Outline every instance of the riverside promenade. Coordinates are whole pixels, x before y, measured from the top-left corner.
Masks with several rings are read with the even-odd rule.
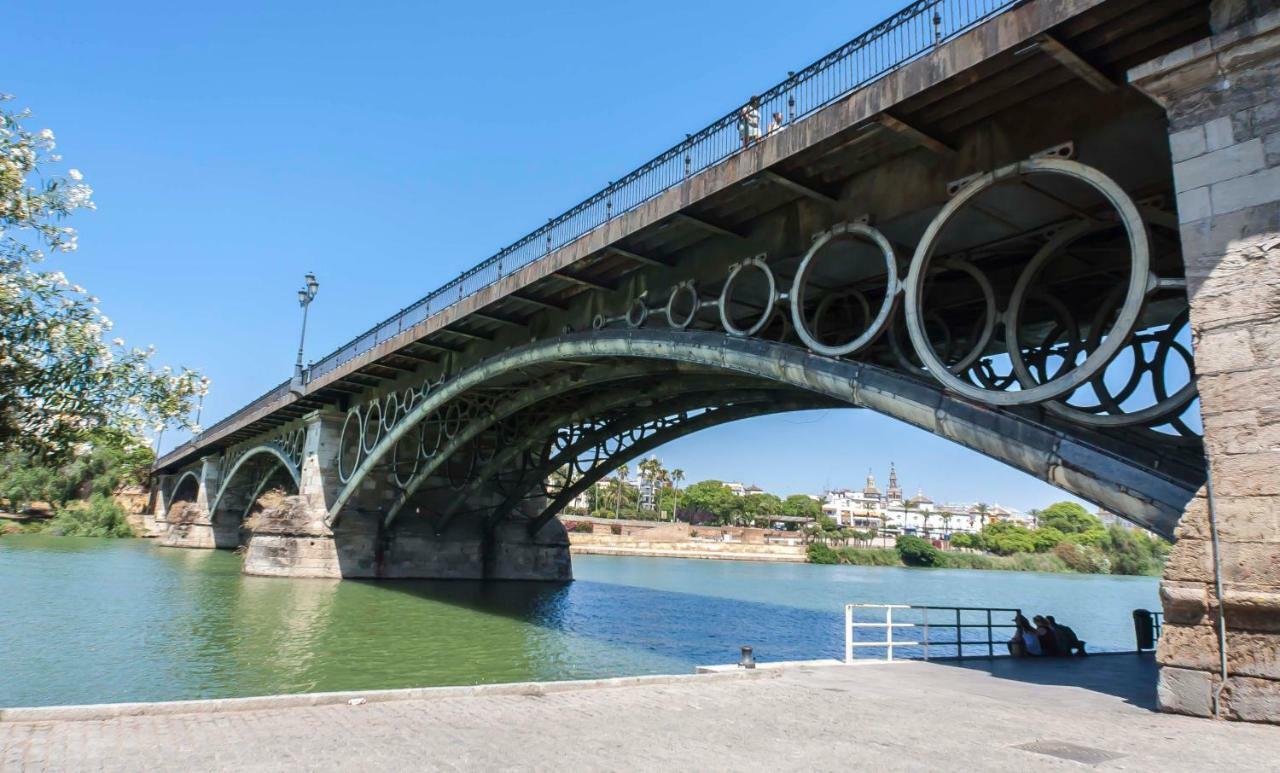
[[[0,711],[0,769],[7,770],[669,770],[813,769],[964,770],[1274,770],[1280,755],[1280,728],[1154,713],[1154,666],[1149,657],[1123,655],[1054,661],[971,661],[963,665],[916,662],[846,666],[803,666],[709,675],[398,691],[347,695],[295,696],[250,701]]]

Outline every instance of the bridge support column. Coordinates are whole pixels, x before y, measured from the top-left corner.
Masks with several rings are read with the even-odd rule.
[[[170,495],[175,484],[175,475],[159,475],[153,480],[154,494],[152,513],[147,518],[148,532],[147,536],[156,537],[162,537],[167,530],[167,517]]]
[[[212,503],[218,492],[221,456],[210,456],[201,459],[201,467],[195,500],[181,503],[167,503],[165,530],[161,538],[161,545],[168,547],[203,549],[212,549],[219,547],[210,515]]]
[[[338,460],[343,414],[328,410],[313,412],[304,419],[306,428],[301,465],[298,497],[286,504],[291,510],[287,517],[262,524],[248,536],[242,569],[245,574],[271,576],[333,578],[374,576],[362,571],[362,563],[372,565],[365,557],[373,555],[374,539],[368,532],[368,520],[354,513],[339,524],[340,539],[325,523],[326,511],[341,487],[338,471]]]
[[[1280,132],[1280,4],[1273,0],[1219,0],[1213,4],[1214,36],[1132,70],[1129,79],[1166,108],[1190,307],[1205,445],[1214,487],[1213,509],[1220,546],[1215,563],[1208,497],[1204,489],[1186,508],[1161,588],[1166,626],[1159,647],[1161,707],[1166,711],[1280,724],[1280,402]],[[1220,608],[1226,619],[1227,679],[1222,681],[1218,621]],[[1223,588],[1221,600],[1216,592],[1215,567]]]

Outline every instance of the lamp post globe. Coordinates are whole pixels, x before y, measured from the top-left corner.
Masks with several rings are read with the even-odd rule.
[[[319,283],[314,273],[308,272],[304,277],[304,286],[297,291],[298,300],[303,312],[302,327],[293,380],[294,380],[294,391],[300,391],[303,372],[303,359],[309,306],[316,296],[318,291]]]

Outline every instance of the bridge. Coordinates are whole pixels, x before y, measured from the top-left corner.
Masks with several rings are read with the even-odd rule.
[[[158,460],[156,522],[168,546],[245,548],[245,572],[289,576],[569,579],[567,536],[555,517],[568,502],[619,466],[670,440],[727,422],[786,411],[842,407],[875,410],[976,450],[1177,540],[1162,587],[1167,625],[1162,646],[1161,701],[1170,711],[1280,722],[1280,563],[1280,432],[1273,394],[1280,381],[1280,252],[1280,14],[1272,0],[920,0],[758,96],[760,127],[778,112],[783,125],[753,135],[736,109],[422,299],[380,323]],[[264,519],[258,499],[275,486],[298,495]]]

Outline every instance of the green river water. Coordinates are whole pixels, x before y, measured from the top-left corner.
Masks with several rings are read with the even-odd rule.
[[[1157,580],[1148,578],[585,556],[574,557],[574,583],[378,582],[274,579],[243,576],[235,553],[165,549],[143,540],[103,540],[32,535],[0,538],[0,706],[185,699],[299,692],[582,678],[651,673],[690,673],[697,664],[736,662],[739,644],[752,644],[760,661],[840,657],[843,650],[843,605],[848,602],[1017,607],[1068,622],[1097,651],[1132,647],[1132,608],[1157,608]]]

